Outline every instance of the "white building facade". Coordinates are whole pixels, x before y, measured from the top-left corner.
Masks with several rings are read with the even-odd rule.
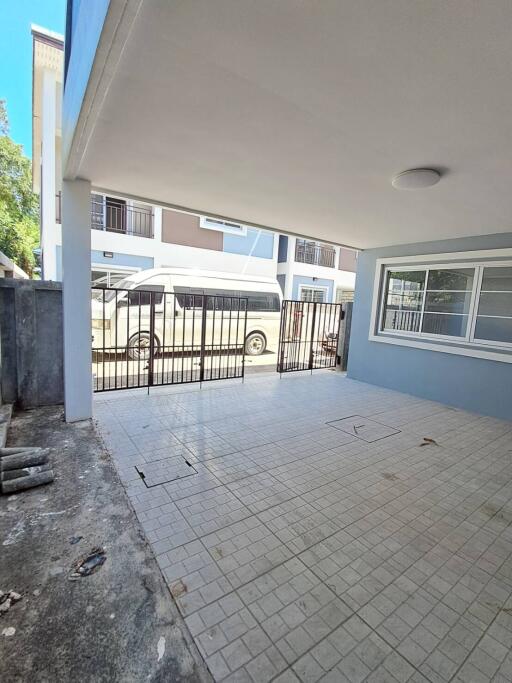
[[[353,300],[357,254],[354,250],[292,236],[279,235],[277,274],[285,298],[297,300],[333,303],[341,303]]]

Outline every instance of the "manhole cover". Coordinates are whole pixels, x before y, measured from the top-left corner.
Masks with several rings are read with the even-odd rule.
[[[197,474],[197,470],[186,460],[179,456],[174,456],[157,461],[141,464],[134,467],[148,488],[180,479],[186,477]]]
[[[400,430],[387,426],[365,417],[358,415],[353,415],[337,420],[326,422],[330,426],[350,434],[370,443],[401,432]]]

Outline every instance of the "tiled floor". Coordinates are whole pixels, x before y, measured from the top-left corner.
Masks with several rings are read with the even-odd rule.
[[[512,425],[346,379],[330,371],[313,375],[254,377],[242,384],[210,384],[178,391],[97,396],[95,412],[102,433],[171,590],[216,681],[339,683],[424,681],[470,683],[512,681]],[[135,468],[149,474],[143,481]]]

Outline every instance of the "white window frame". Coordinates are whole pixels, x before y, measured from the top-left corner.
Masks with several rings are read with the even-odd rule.
[[[231,234],[243,237],[247,235],[247,226],[229,221],[227,221],[202,215],[200,217],[200,228],[216,231],[219,231],[227,234]]]
[[[91,271],[95,270],[107,273],[110,279],[110,273],[115,272],[123,272],[128,276],[135,273],[140,271],[142,269],[139,267],[134,267],[120,266],[112,265],[112,266],[101,263],[91,263]]]
[[[403,257],[391,257],[377,260],[376,265],[369,335],[369,341],[419,348],[441,352],[475,357],[512,363],[512,343],[477,339],[475,335],[475,331],[484,267],[512,267],[512,249],[496,249],[494,250],[437,254],[431,254]],[[468,313],[468,322],[465,337],[459,337],[395,330],[383,330],[382,325],[385,306],[385,291],[388,271],[423,271],[452,268],[475,268],[475,274]],[[426,296],[426,285],[422,296]]]
[[[323,302],[316,302],[319,303],[327,303],[328,296],[329,290],[328,286],[317,285],[299,284],[299,300],[303,301],[302,300],[302,290],[321,290],[325,292],[326,296]],[[312,301],[308,303],[313,303]]]

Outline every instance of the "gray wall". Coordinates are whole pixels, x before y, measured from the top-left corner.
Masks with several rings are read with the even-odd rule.
[[[359,252],[348,366],[348,377],[360,380],[483,414],[512,420],[512,364],[507,363],[370,341],[369,336],[370,321],[376,262],[377,258],[487,249],[512,248],[512,233],[406,245]]]
[[[288,255],[288,236],[284,235],[279,235],[278,250],[278,263],[283,263],[287,261]]]
[[[284,274],[279,274],[276,276],[279,284],[280,285],[283,296],[284,297],[286,282],[286,275]]]
[[[0,375],[1,395],[4,402],[15,403],[22,408],[59,404],[63,402],[63,354],[62,325],[62,297],[61,284],[41,281],[2,279],[0,283]]]

